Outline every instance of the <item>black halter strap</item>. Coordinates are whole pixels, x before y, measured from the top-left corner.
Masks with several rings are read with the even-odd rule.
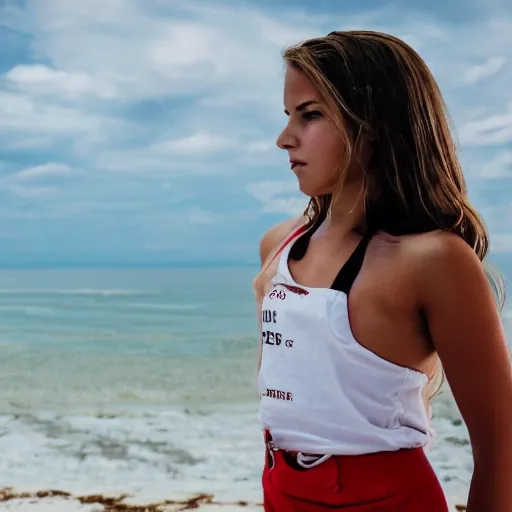
[[[331,289],[341,291],[348,295],[355,280],[361,269],[369,242],[375,233],[374,229],[367,231],[358,244],[346,262],[339,271],[331,286]],[[319,224],[308,231],[297,240],[290,249],[290,257],[294,260],[299,260],[303,258],[307,250],[311,237],[318,227]]]

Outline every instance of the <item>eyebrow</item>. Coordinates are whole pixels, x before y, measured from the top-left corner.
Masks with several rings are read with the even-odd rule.
[[[315,100],[309,100],[307,101],[302,103],[294,109],[298,112],[302,111],[307,107],[313,104],[319,104],[321,103]],[[289,112],[287,110],[283,110],[286,115],[289,115]]]

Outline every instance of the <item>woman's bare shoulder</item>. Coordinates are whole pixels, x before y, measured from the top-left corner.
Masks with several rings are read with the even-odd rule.
[[[302,215],[293,218],[287,219],[274,225],[265,232],[260,241],[260,259],[262,264],[267,260],[271,253],[277,250],[279,244],[297,228],[306,222],[306,218]]]
[[[471,281],[480,280],[481,284],[486,280],[484,267],[472,247],[456,233],[440,230],[430,232],[398,236],[394,236],[384,233],[379,235],[380,247],[386,249],[380,254],[386,254],[394,269],[398,269],[398,273],[407,277],[410,286],[419,292],[426,289],[434,293],[442,291],[444,287],[450,286],[464,274]]]
[[[454,233],[440,230],[427,233],[402,237],[399,261],[395,262],[403,269],[409,269],[408,276],[417,293],[418,303],[435,308],[442,302],[441,297],[452,295],[454,301],[458,296],[460,305],[472,296],[475,300],[467,303],[468,311],[479,307],[490,309],[494,302],[492,293],[485,268],[473,248],[461,237]],[[485,307],[481,301],[486,302]]]
[[[404,257],[414,262],[418,263],[421,270],[425,270],[425,265],[431,267],[435,264],[443,264],[436,269],[441,272],[443,266],[456,264],[461,261],[469,261],[474,264],[479,262],[478,258],[473,249],[469,244],[458,235],[454,233],[440,230],[430,232],[400,237],[403,248]]]

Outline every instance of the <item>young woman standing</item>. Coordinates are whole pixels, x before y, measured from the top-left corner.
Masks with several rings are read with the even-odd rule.
[[[439,512],[448,510],[443,491],[423,451],[431,439],[429,402],[439,385],[439,378],[444,371],[470,433],[475,465],[467,512],[499,512],[512,509],[512,377],[508,351],[493,291],[482,263],[488,251],[488,235],[480,218],[468,201],[464,179],[447,123],[440,90],[424,62],[408,45],[393,36],[367,31],[333,32],[286,49],[284,104],[288,122],[276,144],[287,152],[301,191],[312,199],[304,215],[272,227],[260,243],[262,270],[255,280],[262,334],[259,372],[260,416],[267,446],[267,459],[263,477],[265,511],[278,512],[336,510],[367,512],[388,511]]]

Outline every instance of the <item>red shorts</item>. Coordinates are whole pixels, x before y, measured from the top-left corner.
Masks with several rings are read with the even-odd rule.
[[[358,512],[448,512],[448,506],[440,484],[422,448],[415,449],[354,456],[333,456],[317,466],[306,469],[298,465],[295,458],[282,451],[267,452],[263,477],[264,511],[269,512],[309,512],[331,510],[338,510]]]

